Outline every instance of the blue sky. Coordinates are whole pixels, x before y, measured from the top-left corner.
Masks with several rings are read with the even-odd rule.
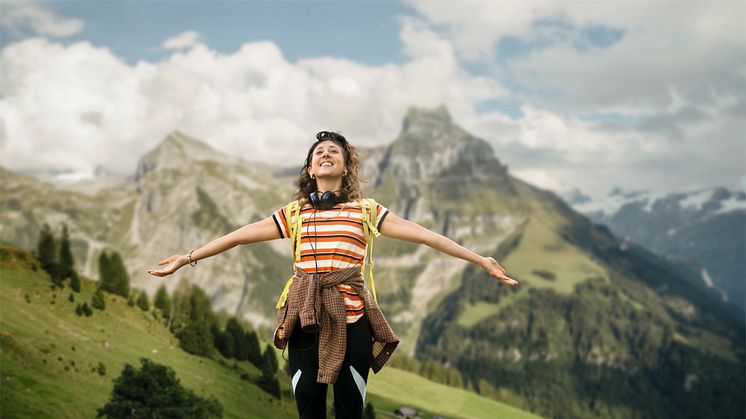
[[[301,58],[327,55],[344,57],[369,64],[383,64],[389,62],[401,62],[401,44],[398,37],[397,15],[413,14],[412,8],[403,3],[392,1],[364,1],[360,2],[326,1],[314,2],[302,1],[91,1],[55,1],[44,4],[62,16],[76,17],[86,22],[84,29],[67,39],[67,42],[86,40],[109,48],[118,56],[133,64],[138,60],[154,61],[162,59],[169,51],[161,48],[162,41],[176,34],[190,30],[198,31],[211,48],[224,53],[236,51],[244,42],[256,40],[270,40],[277,44],[289,60],[295,61]],[[3,28],[3,39],[8,34]]]
[[[445,1],[173,1],[38,1],[4,2],[0,22],[0,94],[0,165],[20,171],[65,171],[89,173],[98,165],[123,174],[131,173],[139,157],[138,152],[121,155],[122,144],[133,150],[149,149],[177,128],[220,148],[251,160],[278,156],[293,160],[306,132],[332,127],[342,130],[364,147],[393,141],[408,106],[434,107],[445,103],[457,124],[489,142],[514,175],[559,193],[575,188],[598,197],[617,187],[660,192],[714,186],[746,188],[746,131],[744,127],[746,56],[743,17],[746,5],[735,2],[660,2],[613,3]],[[248,141],[254,152],[242,154]]]

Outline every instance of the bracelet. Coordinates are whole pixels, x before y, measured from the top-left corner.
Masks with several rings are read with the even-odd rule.
[[[191,267],[192,265],[192,267],[196,266],[197,262],[197,261],[192,262],[191,255],[194,250],[190,250],[190,252],[188,254],[188,261]]]

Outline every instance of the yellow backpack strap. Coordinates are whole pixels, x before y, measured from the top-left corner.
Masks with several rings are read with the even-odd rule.
[[[367,242],[366,253],[363,266],[361,270],[364,277],[364,269],[365,263],[370,263],[369,276],[372,291],[374,298],[377,304],[377,297],[375,288],[373,272],[374,266],[372,255],[373,245],[374,239],[381,235],[375,225],[377,218],[377,203],[373,198],[361,199],[361,207],[364,236]]]
[[[300,246],[301,236],[300,232],[302,227],[302,219],[300,216],[300,206],[297,200],[290,203],[285,209],[285,218],[289,231],[289,237],[292,247],[294,250],[294,261],[296,262],[300,260]],[[294,273],[286,282],[285,286],[280,296],[276,305],[276,309],[281,309],[285,305],[289,289],[293,281]]]
[[[301,236],[300,232],[302,227],[302,219],[300,216],[300,203],[296,200],[287,205],[285,212],[286,222],[288,226],[292,248],[294,249],[294,261],[297,262],[300,260],[300,250]]]

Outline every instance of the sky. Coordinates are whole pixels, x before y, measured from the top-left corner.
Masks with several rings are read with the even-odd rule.
[[[337,130],[359,147],[384,145],[396,139],[407,108],[446,106],[456,124],[493,145],[497,157],[516,177],[561,194],[576,189],[598,199],[614,189],[674,192],[719,186],[746,190],[746,1],[605,1],[601,2],[493,1],[16,1],[0,3],[0,166],[16,171],[91,174],[97,166],[121,175],[133,175],[139,158],[177,129],[227,153],[250,160],[300,165],[317,130]]]

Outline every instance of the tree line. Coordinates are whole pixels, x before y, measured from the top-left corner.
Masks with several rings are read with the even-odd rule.
[[[202,289],[195,285],[181,286],[170,295],[164,284],[159,287],[154,297],[152,307],[147,293],[130,287],[130,279],[120,254],[112,249],[101,252],[98,258],[98,281],[90,302],[78,303],[75,310],[78,315],[91,316],[94,308],[101,311],[106,309],[107,294],[125,298],[130,306],[135,306],[161,320],[172,334],[179,340],[181,348],[192,354],[217,360],[219,354],[228,359],[250,362],[261,370],[261,376],[255,380],[258,385],[276,398],[282,397],[278,377],[278,361],[273,347],[267,344],[262,352],[256,331],[242,326],[237,318],[230,317],[223,328],[212,308],[210,299]],[[81,291],[80,277],[76,270],[67,226],[63,224],[61,239],[56,239],[49,225],[44,223],[34,252],[43,270],[50,275],[52,289],[70,287],[69,301],[74,302]],[[110,403],[99,411],[100,416],[116,417],[117,406],[110,404],[127,394],[127,380],[146,379],[137,374],[153,374],[169,376],[168,371],[143,361],[143,366],[139,371],[127,363],[118,382],[125,388],[115,388]],[[208,417],[223,409],[206,399],[200,410]],[[174,387],[190,403],[198,403],[191,395]],[[249,379],[245,373],[242,378]]]

